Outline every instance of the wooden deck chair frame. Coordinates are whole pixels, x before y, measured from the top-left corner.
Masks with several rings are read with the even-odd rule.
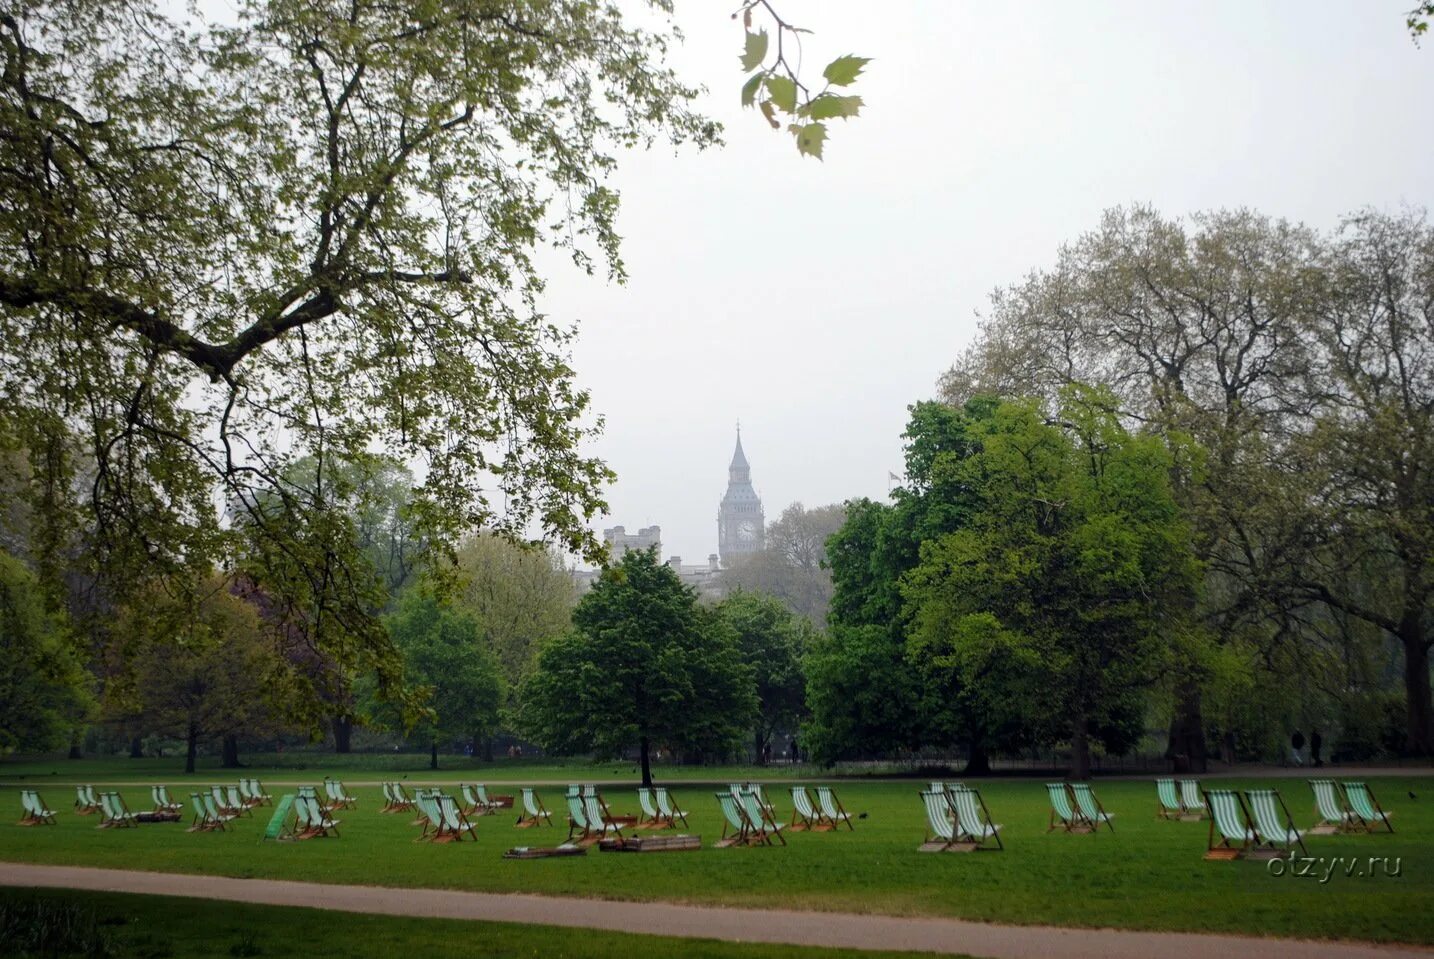
[[[1232,859],[1245,857],[1258,841],[1258,835],[1254,828],[1254,821],[1240,792],[1236,790],[1206,790],[1204,793],[1209,821],[1206,859]],[[1226,802],[1227,796],[1231,815],[1238,814],[1244,823],[1244,832],[1239,845],[1234,845],[1232,839],[1219,824],[1217,805]],[[1217,833],[1221,840],[1216,842]]]
[[[1155,780],[1157,792],[1157,819],[1176,821],[1183,819],[1185,811],[1179,797],[1177,786],[1174,778],[1159,778]]]
[[[1308,854],[1302,838],[1303,832],[1296,827],[1292,816],[1277,789],[1246,790],[1245,798],[1249,809],[1255,818],[1253,824],[1257,838],[1256,847],[1292,853],[1297,845],[1303,857]],[[1267,799],[1270,803],[1267,809],[1264,804]],[[1266,813],[1272,818],[1266,823]],[[1283,812],[1283,821],[1279,814]]]
[[[1198,780],[1184,779],[1178,781],[1180,799],[1186,815],[1192,821],[1197,821],[1206,817],[1208,809],[1204,799],[1204,793],[1201,788]]]
[[[851,816],[844,808],[832,787],[824,785],[815,786],[815,791],[819,809],[823,818],[835,829],[844,824],[848,826],[849,831],[854,831],[854,824]]]
[[[820,813],[813,805],[805,785],[797,785],[790,788],[793,804],[793,811],[789,826],[790,831],[795,832],[807,830],[818,831],[829,830],[834,827],[825,824]]]
[[[1091,825],[1093,830],[1097,830],[1102,824],[1114,832],[1113,815],[1106,811],[1089,783],[1070,783],[1069,787],[1071,796],[1081,814]]]
[[[956,816],[955,830],[958,840],[968,841],[974,844],[974,851],[1004,851],[1004,843],[1000,836],[1001,825],[994,822],[979,790],[973,787],[959,786],[955,788],[948,788],[952,808]],[[979,819],[980,836],[971,829],[973,823],[966,821],[968,817],[962,815],[961,802],[962,797],[969,797],[971,808],[970,812]],[[995,840],[994,850],[988,844],[989,840]]]
[[[519,812],[515,825],[518,829],[544,825],[553,825],[551,815],[533,787],[524,787],[520,790],[519,807]]]
[[[670,827],[677,828],[676,820],[681,819],[684,829],[688,826],[686,814],[666,787],[655,787],[654,796],[659,812],[665,819]]]
[[[736,845],[751,845],[754,840],[754,830],[744,806],[730,788],[713,793],[723,814],[723,832],[714,846],[718,848],[724,848]]]
[[[1345,796],[1346,804],[1366,825],[1366,831],[1375,832],[1377,824],[1381,821],[1391,835],[1395,831],[1388,814],[1383,810],[1373,792],[1365,781],[1341,781],[1339,785]],[[1362,795],[1366,809],[1359,808],[1361,803],[1353,798],[1354,795]]]
[[[1094,828],[1087,818],[1082,814],[1074,802],[1074,796],[1067,782],[1054,783],[1047,782],[1046,786],[1050,808],[1047,833],[1060,828],[1066,833],[1085,832],[1093,832]]]

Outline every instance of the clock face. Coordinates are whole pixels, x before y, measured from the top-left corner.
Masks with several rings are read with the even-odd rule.
[[[750,520],[743,520],[737,524],[737,535],[740,542],[749,543],[755,540],[757,533],[757,528],[755,522]]]

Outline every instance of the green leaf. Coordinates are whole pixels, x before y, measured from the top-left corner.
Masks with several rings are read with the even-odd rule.
[[[795,82],[788,77],[774,76],[767,76],[765,83],[773,104],[778,108],[788,113],[794,113],[796,109],[797,88]]]
[[[845,86],[854,82],[870,59],[851,55],[840,57],[828,64],[823,73],[824,78],[831,84],[839,86]]]
[[[780,123],[775,119],[773,104],[771,100],[764,100],[759,107],[764,116],[772,127],[775,129],[780,129]]]
[[[767,53],[769,42],[767,32],[763,29],[757,33],[747,32],[745,36],[745,49],[741,59],[742,68],[744,72],[753,70],[760,66]]]
[[[821,159],[824,143],[827,135],[825,125],[818,122],[804,125],[793,124],[788,128],[795,134],[799,153],[808,155]]]
[[[753,105],[755,101],[756,95],[761,86],[765,73],[761,72],[757,72],[752,75],[744,85],[742,89],[742,103],[743,107],[749,107]]]
[[[804,110],[804,114],[814,120],[856,117],[863,104],[861,96],[838,96],[830,94],[822,94],[809,103]]]

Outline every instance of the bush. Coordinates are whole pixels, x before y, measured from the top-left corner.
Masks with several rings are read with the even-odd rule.
[[[94,912],[75,903],[40,900],[13,900],[0,903],[0,955],[17,957],[83,957],[87,959],[106,959],[116,954],[110,938],[99,926]]]

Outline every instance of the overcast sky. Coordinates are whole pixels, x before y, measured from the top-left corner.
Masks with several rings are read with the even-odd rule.
[[[866,98],[865,116],[833,127],[824,163],[798,156],[788,134],[773,132],[739,105],[741,26],[727,18],[736,2],[679,1],[679,22],[688,38],[672,62],[689,81],[708,87],[703,109],[726,125],[726,146],[713,152],[628,154],[617,182],[624,200],[620,226],[631,281],[621,287],[555,268],[544,306],[553,318],[580,324],[574,363],[607,427],[593,447],[620,475],[608,495],[612,513],[594,525],[663,526],[664,554],[697,563],[716,550],[716,518],[737,422],[769,522],[794,500],[811,506],[886,493],[888,471],[901,472],[901,433],[909,404],[932,395],[936,379],[972,337],[991,290],[1051,263],[1059,245],[1096,226],[1103,208],[1146,201],[1168,215],[1242,206],[1327,229],[1356,207],[1434,206],[1434,36],[1416,49],[1403,25],[1412,0],[1156,3],[779,0],[784,17],[817,32],[807,42],[808,74],[845,52],[875,58],[854,90]]]

